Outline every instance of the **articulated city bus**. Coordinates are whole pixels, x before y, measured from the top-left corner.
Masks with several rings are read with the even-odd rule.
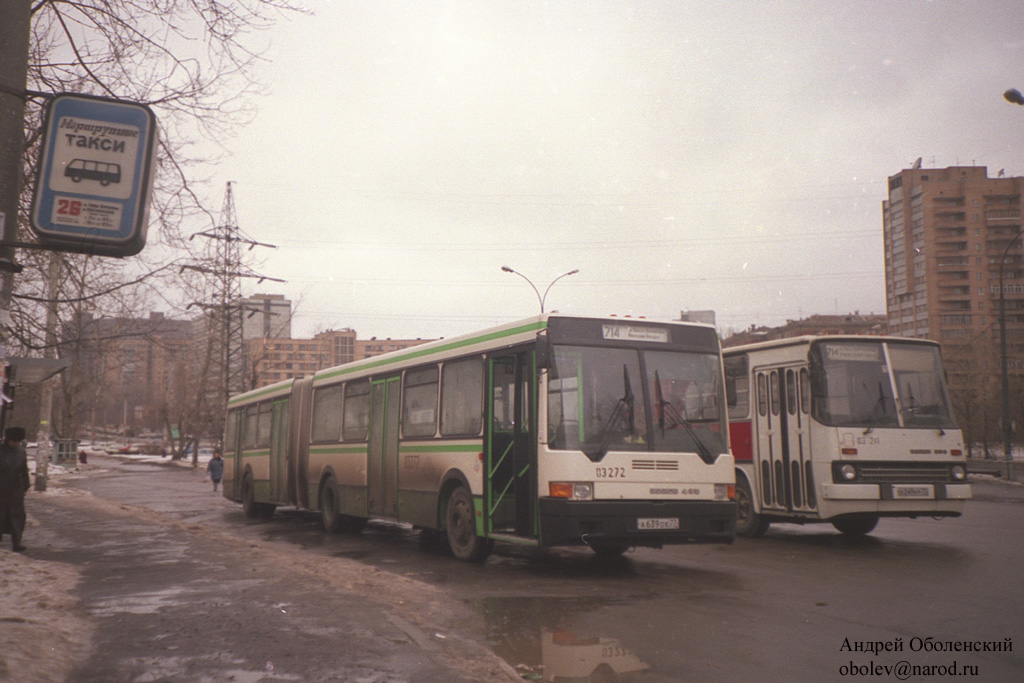
[[[738,536],[762,536],[772,522],[829,522],[846,535],[862,535],[872,532],[880,517],[959,516],[971,492],[966,473],[962,436],[953,419],[941,365],[938,344],[924,340],[862,336],[821,336],[786,339],[726,349],[724,354],[732,449],[737,465]]]
[[[734,461],[729,450],[720,344],[714,327],[699,324],[614,318],[600,319],[548,314],[473,334],[436,341],[329,369],[230,398],[225,439],[224,497],[241,502],[247,515],[271,515],[277,505],[319,511],[327,531],[361,531],[369,518],[404,523],[444,536],[456,557],[475,562],[487,557],[495,540],[537,546],[586,545],[599,554],[619,554],[632,547],[694,542],[732,542],[736,518]]]

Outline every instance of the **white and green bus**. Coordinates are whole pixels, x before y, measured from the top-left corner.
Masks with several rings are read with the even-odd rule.
[[[734,461],[729,449],[720,342],[713,327],[690,323],[547,314],[468,335],[445,339],[327,369],[230,398],[226,425],[224,496],[241,503],[248,516],[272,515],[278,505],[319,511],[327,531],[360,531],[370,519],[387,520],[442,534],[459,560],[483,561],[496,541],[538,546],[587,545],[599,554],[619,554],[631,547],[700,542],[732,542],[736,520]]]

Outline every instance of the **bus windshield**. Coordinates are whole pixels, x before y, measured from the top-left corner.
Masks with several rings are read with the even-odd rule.
[[[929,345],[873,342],[842,342],[817,342],[811,350],[811,380],[813,395],[813,417],[821,423],[834,426],[897,427],[955,427],[943,383],[938,349]]]
[[[600,460],[610,450],[673,452],[696,452],[708,463],[727,450],[723,427],[723,406],[720,363],[717,355],[679,352],[558,345],[555,349],[548,381],[548,407],[549,447],[556,450],[582,450],[594,461]]]

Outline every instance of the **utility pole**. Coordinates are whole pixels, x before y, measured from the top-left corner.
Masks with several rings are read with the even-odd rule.
[[[19,0],[3,3],[3,17],[0,21],[0,240],[0,354],[0,368],[5,364],[7,355],[8,327],[11,322],[11,301],[14,275],[20,268],[14,263],[15,251],[10,244],[18,240],[19,230],[18,223],[23,162],[25,111],[31,11],[31,2]],[[6,409],[0,405],[0,432],[5,425]]]
[[[218,339],[222,348],[219,355],[220,403],[225,406],[229,397],[248,388],[245,384],[245,359],[243,337],[243,322],[245,314],[259,313],[260,309],[248,307],[242,301],[242,278],[254,278],[260,281],[285,282],[280,279],[263,276],[253,272],[243,264],[242,245],[247,245],[249,251],[258,246],[272,248],[277,246],[252,240],[242,234],[238,224],[231,181],[226,184],[221,221],[213,230],[192,235],[215,240],[214,266],[188,265],[183,268],[212,275],[214,290],[210,301],[192,303],[208,312],[208,334]]]

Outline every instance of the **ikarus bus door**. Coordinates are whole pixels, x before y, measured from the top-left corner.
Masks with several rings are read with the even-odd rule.
[[[401,386],[400,377],[395,376],[371,381],[367,472],[368,482],[368,508],[370,514],[393,518],[397,517],[398,459]]]
[[[534,387],[531,355],[527,352],[518,352],[489,359],[486,498],[487,503],[489,532],[532,536],[534,519],[532,502],[536,497],[536,476],[533,417],[533,403]]]
[[[758,369],[756,375],[758,398],[757,425],[757,479],[763,511],[797,512],[813,510],[816,506],[811,459],[810,428],[810,391],[807,370],[799,366]]]
[[[288,464],[287,453],[288,445],[289,399],[276,400],[272,405],[271,426],[270,461],[271,467],[270,475],[271,499],[274,503],[288,502]]]

